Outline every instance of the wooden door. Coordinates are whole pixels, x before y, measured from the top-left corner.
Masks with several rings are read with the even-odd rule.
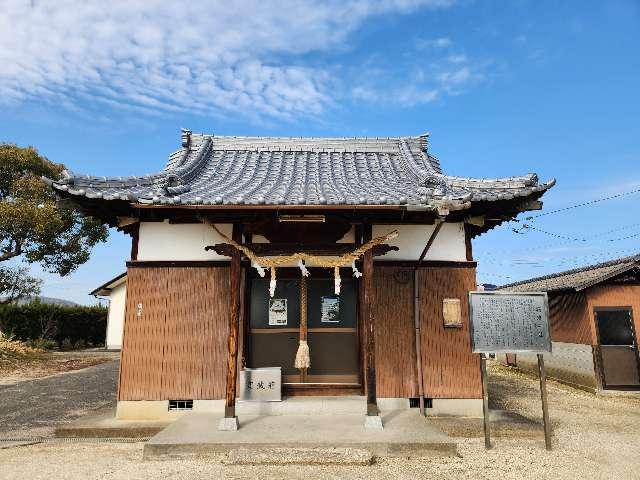
[[[638,348],[633,327],[632,314],[629,308],[608,308],[606,309],[596,309],[595,315],[599,341],[599,348],[604,388],[640,388],[640,374]]]

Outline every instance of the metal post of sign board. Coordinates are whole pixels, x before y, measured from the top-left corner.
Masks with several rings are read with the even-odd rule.
[[[545,441],[546,450],[551,450],[551,428],[549,420],[548,406],[547,401],[546,376],[543,355],[539,353],[537,354],[540,382],[541,400],[542,404],[543,418]]]
[[[485,354],[481,354],[481,375],[483,394],[483,411],[484,427],[485,449],[491,449],[490,432],[489,414],[488,399],[488,383],[487,379],[486,358]]]

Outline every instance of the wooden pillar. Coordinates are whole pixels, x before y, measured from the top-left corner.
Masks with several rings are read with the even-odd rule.
[[[235,250],[231,257],[230,280],[230,306],[229,325],[227,366],[226,383],[225,408],[225,418],[236,418],[235,409],[237,374],[238,340],[240,306],[241,262],[241,254]],[[240,224],[234,224],[232,236],[233,240],[238,243],[242,243],[242,230]]]
[[[363,292],[364,326],[366,331],[366,376],[367,416],[378,416],[379,412],[377,404],[376,387],[375,352],[375,328],[373,314],[373,256],[371,248],[364,254],[363,261]],[[371,224],[365,224],[363,230],[363,242],[365,243],[372,239],[372,228]]]
[[[132,226],[130,232],[132,239],[130,258],[133,261],[137,260],[138,253],[139,237],[140,223],[138,222]]]
[[[242,281],[240,287],[241,288],[242,302],[240,314],[240,323],[242,327],[242,348],[240,354],[240,364],[242,369],[247,368],[247,364],[249,355],[250,339],[249,332],[250,328],[249,321],[249,314],[251,298],[251,278],[250,271],[251,267],[246,268],[242,268]],[[252,239],[252,233],[244,233],[244,243],[251,243]]]

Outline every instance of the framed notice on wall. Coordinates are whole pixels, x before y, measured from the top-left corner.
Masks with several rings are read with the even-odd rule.
[[[268,318],[270,326],[287,326],[287,299],[277,298],[270,298],[269,301],[269,314]]]
[[[339,323],[340,319],[340,300],[338,296],[333,295],[331,296],[321,296],[321,322],[326,323]]]
[[[461,302],[459,298],[444,298],[443,301],[443,310],[444,328],[462,328]]]
[[[472,348],[474,353],[538,353],[551,352],[551,342],[549,330],[549,320],[547,293],[541,292],[517,293],[487,292],[469,292],[470,319]]]

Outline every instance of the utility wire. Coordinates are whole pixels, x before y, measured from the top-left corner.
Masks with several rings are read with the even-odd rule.
[[[568,245],[577,242],[583,242],[600,238],[613,233],[640,227],[640,223],[635,223],[618,227],[594,234],[579,238],[566,235],[558,234],[533,227],[527,225],[527,230],[530,229],[563,240],[559,242],[550,242],[536,245],[527,244],[529,245],[511,249],[497,250],[493,249],[483,254],[493,256],[498,255],[503,256],[506,254],[516,254],[524,252],[538,251]],[[614,242],[639,237],[640,233],[627,236],[610,239],[597,240],[595,243],[604,242]],[[518,235],[526,235],[527,231],[518,231]]]
[[[598,263],[620,257],[627,256],[638,252],[638,248],[629,248],[612,251],[610,251],[566,257],[554,258],[553,263],[558,266],[567,265],[581,265],[593,263]],[[549,262],[544,259],[540,259],[539,261],[522,259],[518,260],[481,259],[478,263],[485,264],[519,266],[532,266],[544,268],[549,266]]]
[[[577,204],[562,208],[541,213],[536,215],[531,216],[524,218],[527,220],[533,220],[533,219],[558,213],[577,208],[588,206],[605,201],[616,199],[638,193],[640,193],[640,189],[635,189],[635,190],[624,192],[617,194]]]

